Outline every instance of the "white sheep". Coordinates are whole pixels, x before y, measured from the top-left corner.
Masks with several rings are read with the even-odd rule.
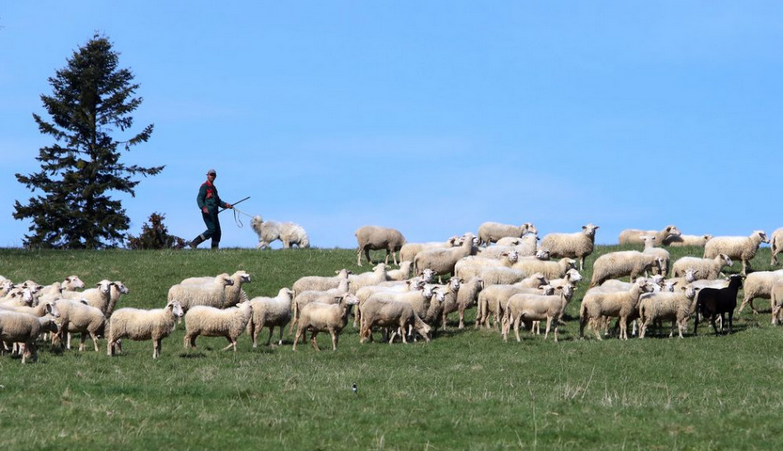
[[[168,292],[168,301],[176,300],[180,302],[182,309],[186,312],[196,306],[208,306],[216,308],[224,308],[226,299],[225,287],[234,284],[233,280],[227,273],[215,278],[212,282],[199,285],[183,284],[177,284],[171,287]]]
[[[541,293],[540,288],[548,283],[546,279],[540,272],[533,275],[516,284],[509,284],[485,285],[483,290],[478,295],[475,327],[478,328],[482,323],[485,327],[489,327],[489,320],[490,316],[494,317],[494,327],[500,327],[500,319],[503,312],[503,307],[507,301],[512,295],[524,292],[533,293]]]
[[[387,275],[388,265],[382,262],[374,266],[371,271],[358,274],[350,274],[348,277],[349,283],[349,292],[355,294],[357,290],[365,286],[376,285],[387,281]]]
[[[57,332],[57,327],[55,319],[52,315],[47,315],[40,317],[34,316],[29,314],[5,310],[0,310],[0,342],[17,343],[24,343],[24,351],[22,355],[22,364],[26,363],[27,357],[31,358],[35,361],[37,358],[36,340],[41,333],[48,332]]]
[[[459,329],[464,329],[464,319],[465,311],[473,306],[477,305],[478,297],[484,286],[483,280],[479,277],[473,277],[462,283],[459,291],[457,294],[456,308],[459,314]],[[450,313],[444,307],[444,315],[448,315]]]
[[[329,304],[317,302],[309,304],[302,309],[293,343],[293,349],[295,352],[298,341],[304,332],[311,331],[311,344],[316,350],[320,351],[316,339],[318,332],[327,331],[331,334],[333,351],[337,351],[338,338],[341,331],[347,324],[352,305],[357,305],[358,301],[355,296],[344,298],[335,304]]]
[[[558,342],[558,327],[565,308],[573,293],[573,288],[567,285],[554,287],[561,290],[561,294],[544,295],[540,294],[520,293],[514,295],[509,298],[504,309],[503,325],[502,329],[504,342],[507,341],[508,331],[513,325],[517,341],[520,342],[519,327],[521,323],[529,324],[533,322],[546,320],[546,330],[544,339],[546,339],[553,323],[554,323],[554,341]]]
[[[753,272],[746,277],[743,283],[743,300],[739,307],[737,314],[739,315],[748,303],[754,314],[758,313],[757,309],[753,307],[753,299],[758,298],[771,299],[773,286],[780,280],[783,280],[783,270],[775,271],[757,271]]]
[[[525,279],[527,273],[519,269],[504,267],[495,267],[489,266],[484,268],[479,267],[468,270],[463,270],[462,275],[466,278],[479,277],[483,279],[486,286],[495,285],[508,285],[518,283]]]
[[[179,284],[197,285],[201,285],[214,282],[217,277],[229,277],[233,280],[233,284],[224,286],[225,291],[224,308],[230,307],[235,305],[242,301],[247,300],[243,294],[242,286],[246,283],[251,283],[251,275],[243,270],[239,270],[229,276],[226,272],[217,276],[213,276],[193,277],[182,280]]]
[[[653,284],[640,277],[627,291],[611,291],[592,289],[588,290],[583,299],[580,308],[580,322],[579,337],[583,339],[585,326],[589,324],[593,330],[597,339],[601,340],[598,322],[606,317],[618,317],[620,326],[620,338],[627,340],[627,323],[638,316],[638,311],[639,298],[643,293],[652,292],[654,288]]]
[[[386,250],[386,255],[385,264],[389,265],[389,259],[390,253],[393,257],[394,265],[397,265],[397,256],[402,247],[407,241],[400,231],[395,229],[376,226],[361,226],[355,233],[358,245],[357,256],[357,265],[361,267],[361,256],[363,252],[368,262],[371,262],[370,255],[370,250]]]
[[[400,283],[393,284],[373,285],[365,286],[356,291],[356,295],[358,302],[354,315],[354,326],[359,327],[361,323],[362,306],[371,295],[380,292],[405,292],[410,291],[413,289],[423,289],[426,282],[424,280],[417,278],[404,281]]]
[[[414,271],[416,275],[420,275],[424,269],[428,268],[432,270],[440,276],[447,274],[454,275],[456,263],[461,259],[470,255],[475,255],[477,251],[477,238],[471,233],[466,233],[462,238],[462,244],[458,247],[446,249],[429,249],[421,252],[414,258]]]
[[[771,254],[770,267],[778,264],[777,256],[783,249],[783,227],[777,229],[773,232],[769,241],[770,245]]]
[[[655,255],[647,254],[637,251],[617,251],[604,254],[598,257],[593,264],[593,272],[590,287],[594,287],[611,278],[618,278],[626,276],[630,276],[631,280],[635,280],[637,276],[648,271],[656,264],[660,269],[660,259]]]
[[[68,299],[61,299],[56,302],[60,312],[60,320],[61,324],[58,336],[59,340],[63,340],[63,334],[68,332],[69,338],[66,344],[67,349],[71,349],[70,344],[70,333],[78,333],[81,335],[80,339],[79,352],[84,350],[86,337],[89,335],[93,342],[95,351],[99,353],[98,336],[103,335],[106,324],[106,318],[103,312],[99,308],[90,306],[79,301]]]
[[[540,239],[536,233],[529,233],[520,238],[512,238],[507,241],[504,237],[494,245],[479,249],[477,255],[490,258],[498,258],[502,253],[515,250],[520,257],[527,256],[535,256],[538,250],[538,243]]]
[[[273,242],[277,240],[281,240],[283,244],[283,248],[290,248],[293,246],[300,248],[310,248],[309,238],[304,228],[297,224],[290,222],[264,221],[260,215],[252,217],[251,226],[258,236],[259,241],[256,247],[259,249],[263,249],[269,246]]]
[[[581,274],[574,268],[567,271],[564,277],[549,280],[549,284],[553,286],[572,285],[570,286],[575,287],[582,279]]]
[[[518,226],[493,222],[484,222],[479,226],[478,231],[479,245],[489,245],[505,237],[513,237],[518,238],[523,236],[528,233],[537,233],[537,230],[533,224],[528,222]]]
[[[114,282],[104,279],[97,283],[94,288],[92,288],[82,291],[63,290],[60,295],[64,299],[81,300],[85,300],[87,304],[95,307],[101,309],[105,314],[111,302],[111,290]]]
[[[461,280],[457,277],[453,277],[444,285],[434,285],[433,289],[437,290],[442,296],[439,302],[430,302],[430,306],[422,320],[433,328],[433,336],[437,331],[440,324],[445,331],[447,327],[446,321],[448,313],[452,312],[457,310],[457,300],[458,294],[461,288]]]
[[[292,319],[289,330],[289,333],[293,334],[294,326],[296,326],[299,320],[301,310],[304,306],[314,302],[329,303],[333,303],[336,298],[351,294],[349,291],[350,281],[345,281],[337,288],[324,291],[306,291],[296,294],[293,300],[293,306]]]
[[[407,343],[407,330],[414,329],[427,341],[429,341],[430,326],[425,323],[415,312],[411,304],[406,302],[373,298],[368,300],[364,306],[364,313],[362,317],[360,333],[360,344],[368,340],[372,341],[372,328],[378,326],[387,328],[391,328],[395,331],[390,335],[388,343],[392,344],[398,329],[402,339],[403,343]]]
[[[641,237],[644,247],[642,252],[644,253],[658,256],[660,260],[660,267],[653,267],[651,272],[654,274],[659,271],[661,275],[667,276],[668,274],[671,257],[669,252],[665,249],[659,247],[655,247],[655,244],[660,243],[657,237],[652,235],[642,235]]]
[[[543,237],[540,246],[543,249],[547,249],[552,257],[567,257],[579,259],[579,269],[584,271],[584,264],[585,258],[593,252],[596,232],[599,227],[590,223],[581,227],[583,231],[575,233],[551,233]]]
[[[287,288],[281,288],[276,297],[256,297],[250,300],[253,312],[250,320],[248,323],[248,335],[252,337],[253,348],[257,348],[257,337],[260,331],[265,327],[269,328],[269,335],[266,345],[269,346],[275,326],[279,328],[279,338],[278,345],[282,345],[283,334],[285,327],[290,321],[292,317],[291,307],[292,307],[293,292]]]
[[[702,235],[682,235],[672,238],[668,243],[669,246],[674,247],[686,247],[690,246],[703,248],[706,244],[706,242],[713,238],[713,235],[707,234]]]
[[[772,308],[771,321],[772,325],[776,325],[780,324],[783,311],[783,281],[777,281],[773,286],[771,290],[771,302]]]
[[[669,319],[673,321],[672,329],[677,326],[680,338],[682,338],[690,317],[695,311],[695,305],[696,291],[691,284],[685,287],[681,287],[673,292],[655,292],[644,296],[639,303],[639,317],[640,327],[639,338],[644,338],[649,325],[656,321],[661,321]]]
[[[403,245],[399,252],[401,261],[413,261],[418,253],[426,249],[445,248],[449,248],[461,245],[461,239],[457,236],[453,236],[445,242],[410,243],[407,243]]]
[[[746,275],[748,267],[750,269],[750,261],[755,255],[761,243],[768,243],[769,241],[764,231],[760,230],[755,230],[749,237],[735,236],[721,236],[710,239],[706,244],[704,250],[703,258],[714,258],[721,254],[725,254],[731,258],[741,260],[743,266],[742,275]]]
[[[153,360],[160,356],[162,339],[169,336],[174,330],[176,325],[176,320],[183,316],[184,311],[179,301],[171,299],[164,308],[145,310],[133,308],[122,308],[113,313],[109,321],[109,330],[107,346],[107,355],[112,356],[118,351],[122,352],[121,339],[128,338],[135,341],[148,340],[153,340]]]
[[[244,301],[236,306],[227,309],[223,309],[202,305],[194,306],[186,312],[184,318],[186,329],[184,344],[185,349],[196,348],[196,340],[198,336],[215,337],[225,337],[229,343],[222,351],[232,348],[235,353],[237,349],[237,338],[245,331],[252,315],[252,304],[248,301]]]
[[[413,266],[413,260],[402,260],[399,265],[399,269],[386,271],[386,277],[387,281],[403,281],[411,277]]]
[[[519,255],[517,251],[513,249],[502,253],[499,258],[489,258],[478,255],[467,256],[459,260],[455,265],[455,275],[460,278],[466,280],[471,277],[477,276],[485,267],[505,267],[510,268],[518,261]]]
[[[305,276],[301,277],[295,281],[291,288],[295,297],[297,293],[305,291],[324,291],[338,287],[342,280],[348,280],[351,271],[347,269],[335,270],[336,276]]]
[[[619,245],[630,244],[644,244],[642,236],[655,236],[655,242],[664,245],[669,245],[671,241],[675,240],[682,235],[677,227],[673,225],[669,225],[659,231],[653,230],[625,229],[619,235]]]
[[[702,258],[685,256],[676,260],[672,266],[672,273],[673,277],[681,277],[685,275],[686,270],[690,269],[694,269],[694,278],[697,280],[702,279],[713,280],[718,278],[722,273],[723,267],[733,265],[731,258],[725,254],[719,254],[714,257],[708,258]]]
[[[575,268],[575,260],[565,257],[554,261],[542,260],[538,258],[520,258],[511,268],[520,270],[528,276],[538,273],[543,274],[548,279],[555,279],[564,277],[568,270]]]

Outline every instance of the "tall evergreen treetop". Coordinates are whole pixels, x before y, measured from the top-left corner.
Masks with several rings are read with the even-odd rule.
[[[95,249],[115,246],[122,243],[130,222],[120,202],[108,196],[111,191],[128,193],[135,197],[134,189],[139,182],[133,176],[157,175],[165,166],[143,167],[120,162],[120,144],[127,151],[133,146],[148,140],[153,130],[152,123],[130,139],[118,141],[111,135],[128,131],[133,125],[132,113],[142,102],[142,97],[133,97],[139,85],[132,82],[134,77],[130,70],[118,68],[119,56],[108,39],[97,34],[67,60],[67,66],[48,79],[53,91],[51,96],[41,95],[42,104],[52,119],[50,123],[37,114],[32,114],[42,134],[53,136],[55,144],[40,149],[37,159],[41,164],[41,171],[29,175],[15,174],[18,181],[33,191],[42,191],[42,195],[31,197],[25,206],[15,200],[15,219],[32,219],[31,234],[25,235],[24,246],[35,248]]]

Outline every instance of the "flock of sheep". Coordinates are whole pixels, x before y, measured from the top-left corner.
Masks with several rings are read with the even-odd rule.
[[[293,350],[309,331],[311,344],[318,350],[316,338],[321,331],[330,333],[333,351],[337,349],[339,337],[353,315],[362,343],[373,339],[374,332],[382,332],[384,341],[428,339],[440,328],[446,328],[448,314],[459,312],[459,328],[463,328],[465,310],[477,307],[475,327],[490,327],[490,318],[505,341],[512,328],[518,341],[520,327],[537,333],[540,323],[545,322],[545,340],[553,328],[555,342],[558,338],[558,327],[584,270],[585,258],[592,254],[598,226],[588,224],[576,233],[551,233],[540,239],[532,222],[518,226],[486,222],[479,227],[477,236],[470,232],[441,242],[408,243],[398,230],[368,225],[357,230],[357,265],[370,258],[370,250],[386,250],[386,259],[360,275],[343,268],[332,277],[304,276],[289,287],[282,287],[276,296],[249,298],[241,286],[252,279],[246,271],[186,279],[169,288],[166,306],[158,309],[115,308],[121,296],[129,291],[122,282],[103,280],[88,290],[76,275],[45,287],[30,281],[15,283],[0,275],[0,339],[3,349],[22,353],[22,362],[35,357],[38,336],[48,334],[53,346],[70,347],[70,334],[80,333],[80,351],[89,335],[97,352],[99,336],[106,337],[108,356],[122,351],[122,339],[153,341],[153,359],[160,356],[162,339],[170,335],[178,323],[185,322],[184,349],[195,348],[198,336],[225,337],[229,344],[224,348],[236,350],[238,336],[247,331],[255,349],[260,330],[269,329],[268,346],[277,326],[281,345],[286,325],[293,336]],[[699,318],[709,319],[716,333],[728,316],[729,332],[742,278],[737,275],[723,278],[723,269],[739,259],[744,277],[744,295],[739,312],[756,298],[771,299],[773,324],[778,323],[783,303],[783,270],[746,272],[761,243],[771,243],[771,264],[776,264],[783,240],[783,228],[776,230],[769,240],[762,230],[745,237],[685,236],[673,225],[658,231],[626,230],[620,234],[619,243],[642,245],[642,250],[608,252],[593,261],[592,278],[579,308],[579,337],[590,326],[598,340],[611,332],[611,320],[617,318],[618,337],[627,340],[629,324],[644,338],[648,329],[670,319],[681,337],[690,318],[696,317],[695,333]],[[285,245],[309,246],[306,234],[299,226],[272,223]],[[684,257],[672,263],[666,246],[703,246],[703,257]],[[267,246],[273,234],[261,236],[264,224],[259,216],[252,225]]]

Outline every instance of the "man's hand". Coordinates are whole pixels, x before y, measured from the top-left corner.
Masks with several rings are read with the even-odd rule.
[[[207,208],[208,207],[202,207],[202,212],[206,214],[210,213],[209,212]]]
[[[227,202],[226,207],[226,208],[231,209],[233,209],[234,208],[232,204],[228,204]]]

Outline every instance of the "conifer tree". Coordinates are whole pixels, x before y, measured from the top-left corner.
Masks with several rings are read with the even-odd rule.
[[[153,129],[152,123],[134,136],[129,132],[134,123],[131,114],[142,102],[142,97],[133,97],[140,85],[133,83],[134,76],[129,69],[119,68],[119,56],[108,39],[97,34],[67,60],[67,65],[47,80],[53,89],[52,95],[40,95],[44,106],[51,119],[51,123],[37,114],[32,114],[41,133],[54,137],[55,143],[39,150],[40,171],[29,175],[15,174],[18,181],[34,192],[41,191],[41,195],[31,197],[25,206],[16,199],[14,219],[31,219],[30,234],[24,236],[24,246],[31,248],[96,249],[116,246],[123,243],[130,221],[120,201],[109,196],[114,191],[135,196],[134,188],[140,182],[132,177],[157,175],[165,166],[143,167],[121,163],[120,145],[126,150],[150,139]],[[111,135],[131,134],[129,138],[120,141]]]

